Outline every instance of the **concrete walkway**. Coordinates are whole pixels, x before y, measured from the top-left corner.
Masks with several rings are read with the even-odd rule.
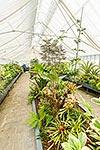
[[[29,115],[29,112],[33,110],[32,109],[31,104],[28,104],[27,98],[29,90],[29,77],[28,73],[25,73],[21,75],[21,76],[15,84],[11,91],[10,91],[8,95],[0,106],[0,150],[36,150],[34,134],[33,129],[31,129],[30,125],[29,125],[25,122]]]
[[[96,116],[100,117],[100,105],[98,105],[92,102],[91,99],[94,97],[99,98],[100,96],[100,95],[96,93],[88,92],[86,90],[82,89],[78,89],[76,92],[76,96],[81,103],[82,98],[87,102],[88,102],[89,105],[92,106],[93,110],[93,112]]]

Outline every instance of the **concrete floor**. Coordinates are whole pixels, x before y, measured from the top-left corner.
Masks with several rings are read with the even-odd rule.
[[[76,96],[81,103],[82,99],[82,98],[87,102],[88,102],[89,105],[92,106],[93,110],[93,112],[96,116],[100,117],[100,105],[94,104],[96,103],[91,102],[91,98],[95,97],[98,98],[100,97],[100,94],[89,92],[91,91],[87,91],[84,89],[78,89],[76,92]]]
[[[26,123],[26,119],[28,118],[30,110],[31,112],[32,110],[31,104],[28,104],[27,98],[29,91],[29,74],[27,73],[25,73],[21,75],[21,76],[15,84],[11,91],[10,91],[8,95],[0,106],[0,150],[36,150],[35,141],[34,130]]]

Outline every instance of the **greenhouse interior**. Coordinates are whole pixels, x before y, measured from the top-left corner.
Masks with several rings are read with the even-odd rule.
[[[0,0],[0,56],[0,150],[100,150],[100,75],[100,0],[23,0]]]

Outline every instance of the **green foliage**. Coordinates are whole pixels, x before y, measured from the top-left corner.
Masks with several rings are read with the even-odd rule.
[[[37,124],[40,128],[41,126],[41,122],[38,118],[38,115],[33,112],[30,112],[30,118],[27,119],[27,123],[29,123],[32,127],[33,128],[37,127],[36,126]]]
[[[100,90],[100,83],[99,81],[96,85],[97,90]]]
[[[27,120],[27,124],[28,122],[32,127],[33,128],[34,128],[38,125],[39,128],[42,128],[40,127],[44,125],[44,128],[48,126],[51,122],[51,121],[53,118],[53,116],[48,113],[49,111],[49,107],[47,107],[47,106],[44,102],[44,105],[39,106],[38,111],[38,115],[33,112],[30,112],[30,116]]]
[[[99,150],[100,148],[100,134],[99,134],[96,132],[92,131],[90,134],[90,139],[91,137],[94,142],[92,142],[92,146],[93,145],[97,147],[96,150]],[[94,148],[92,149],[94,150]]]
[[[57,63],[55,66],[55,70],[57,74],[67,74],[68,70],[66,61],[65,63],[63,62],[60,63]]]
[[[0,93],[2,93],[8,84],[21,72],[22,72],[22,68],[17,64],[1,64],[0,67]]]
[[[62,148],[63,146],[64,150],[69,150],[67,149],[72,150],[82,150],[82,147],[84,147],[86,143],[87,139],[87,137],[85,133],[81,132],[78,134],[78,137],[76,137],[72,134],[69,134],[68,142],[66,142],[62,143]]]
[[[49,81],[49,78],[45,75],[47,74],[39,75],[39,73],[36,77],[35,75],[34,78],[33,78],[40,89],[40,90],[44,89],[42,88],[46,86],[46,85]]]
[[[51,140],[48,142],[53,142],[56,146],[57,144],[58,149],[60,148],[61,144],[63,141],[67,141],[68,139],[68,135],[70,134],[74,134],[76,137],[78,133],[82,131],[84,131],[84,126],[85,120],[83,119],[84,117],[82,113],[79,109],[72,108],[74,109],[71,108],[73,107],[69,107],[69,108],[61,110],[59,114],[57,115],[59,116],[58,119],[57,119],[52,122],[51,123],[50,127],[47,128],[47,132],[49,133],[49,136]],[[83,142],[82,138],[81,141],[82,142]]]
[[[30,93],[28,97],[29,101],[31,101],[33,99],[38,99],[39,96],[42,96],[42,90],[47,84],[50,80],[50,78],[48,74],[49,73],[43,72],[44,67],[43,69],[41,64],[40,67],[41,65],[40,70],[40,72],[38,69],[38,74],[36,74],[31,78]],[[35,65],[36,68],[36,66],[39,67],[39,65]],[[35,72],[37,70],[35,67]]]
[[[34,62],[32,66],[31,67],[30,73],[31,72],[36,73],[39,74],[37,73],[42,74],[44,70],[44,65],[42,63]]]
[[[96,65],[89,61],[85,62],[83,62],[80,67],[80,71],[81,70],[83,74],[88,75],[90,75],[91,74],[93,69],[95,69],[93,68],[97,66]]]
[[[77,65],[77,69],[75,71],[75,65],[77,61],[77,64],[81,64],[80,63],[80,58],[76,58],[78,59],[73,59],[67,62],[66,64],[67,70],[66,71],[66,75],[72,79],[75,79],[76,76],[78,79],[79,73],[79,66]]]
[[[34,63],[39,63],[38,60],[39,59],[31,59],[30,62],[30,66],[33,67],[34,65]]]
[[[90,139],[91,139],[95,142],[92,142],[92,145],[94,145],[98,148],[95,150],[99,150],[100,148],[100,119],[96,118],[93,118],[91,124],[90,122],[90,127],[91,127],[93,131],[89,133],[90,135]]]
[[[93,88],[97,87],[96,86],[96,80],[92,79],[89,81],[90,86]]]
[[[28,96],[28,101],[31,102],[33,102],[31,101],[35,98],[34,97],[31,92]]]
[[[81,82],[85,83],[89,83],[90,77],[90,76],[85,74],[81,74],[80,77]]]
[[[44,136],[48,138],[50,143],[50,147],[47,149],[50,150],[53,146],[57,146],[57,150],[62,149],[61,144],[61,143],[66,142],[68,142],[68,135],[70,134],[74,136],[78,139],[82,146],[83,146],[82,141],[84,144],[84,138],[82,138],[82,135],[78,136],[79,132],[85,132],[89,129],[90,129],[89,123],[91,122],[91,117],[93,117],[92,108],[84,99],[83,102],[84,107],[88,110],[85,114],[82,110],[81,111],[78,105],[78,102],[73,92],[77,89],[76,85],[71,82],[67,81],[63,81],[60,77],[59,79],[58,73],[60,72],[60,67],[64,67],[65,71],[66,69],[66,64],[62,64],[60,65],[56,64],[55,66],[53,65],[46,65],[42,64],[42,69],[39,70],[37,74],[34,75],[31,79],[31,94],[30,99],[33,98],[37,101],[38,101],[37,109],[39,114],[35,115],[37,114],[31,116],[28,122],[34,127],[37,125],[39,126],[41,132],[40,135],[44,137]],[[95,146],[92,137],[91,137],[87,134],[89,142],[89,147],[92,147],[93,150]],[[74,65],[75,61],[73,60],[67,65],[72,66],[69,68],[74,68]],[[69,69],[69,74],[72,74],[72,69],[67,68],[68,71]],[[99,79],[95,76],[96,81]],[[34,70],[37,70],[38,66],[37,64],[37,68]],[[77,141],[75,146],[77,147]],[[81,148],[78,144],[78,148]],[[57,42],[56,40],[55,43]]]
[[[95,65],[93,69],[92,67],[90,74],[93,76],[99,76],[100,74],[100,70],[99,66]]]
[[[94,129],[100,136],[100,119],[95,118],[91,120],[93,121],[90,123],[91,128]]]
[[[81,102],[84,107],[86,110],[86,112],[84,114],[88,117],[93,116],[91,117],[95,116],[93,114],[93,110],[92,106],[89,105],[85,100],[86,99],[82,99],[84,98],[80,95],[80,96],[82,100],[82,102]]]
[[[65,51],[62,46],[63,45],[59,44],[59,41],[62,41],[64,37],[65,36],[59,36],[58,38],[53,40],[54,39],[47,39],[42,41],[44,42],[41,46],[41,53],[40,53],[42,57],[41,57],[44,62],[50,65],[54,65],[61,62],[63,60],[65,60]]]
[[[90,100],[94,103],[100,105],[100,97],[98,98],[94,97]]]
[[[81,73],[80,78],[81,82],[86,83],[87,83],[93,88],[99,90],[100,88],[100,83],[99,85],[100,80],[99,76],[100,72],[100,70],[99,66],[96,65],[89,61],[85,62],[83,62],[80,66],[80,72],[81,70],[80,75]]]

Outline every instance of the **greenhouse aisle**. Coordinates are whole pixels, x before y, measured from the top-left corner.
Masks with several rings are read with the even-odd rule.
[[[91,102],[91,98],[95,97],[98,98],[100,97],[100,95],[96,93],[89,92],[84,89],[79,89],[76,91],[76,95],[79,101],[81,102],[82,98],[87,102],[88,102],[89,105],[92,106],[93,110],[93,112],[96,116],[100,117],[100,105],[94,104],[95,103]]]
[[[29,90],[29,74],[27,73],[23,73],[18,80],[14,85],[14,86],[8,95],[0,106],[0,150],[35,150],[35,142],[34,133],[30,126],[26,123],[26,119],[28,118],[30,110],[31,112],[32,110],[31,106],[32,105],[28,104],[27,98]]]

